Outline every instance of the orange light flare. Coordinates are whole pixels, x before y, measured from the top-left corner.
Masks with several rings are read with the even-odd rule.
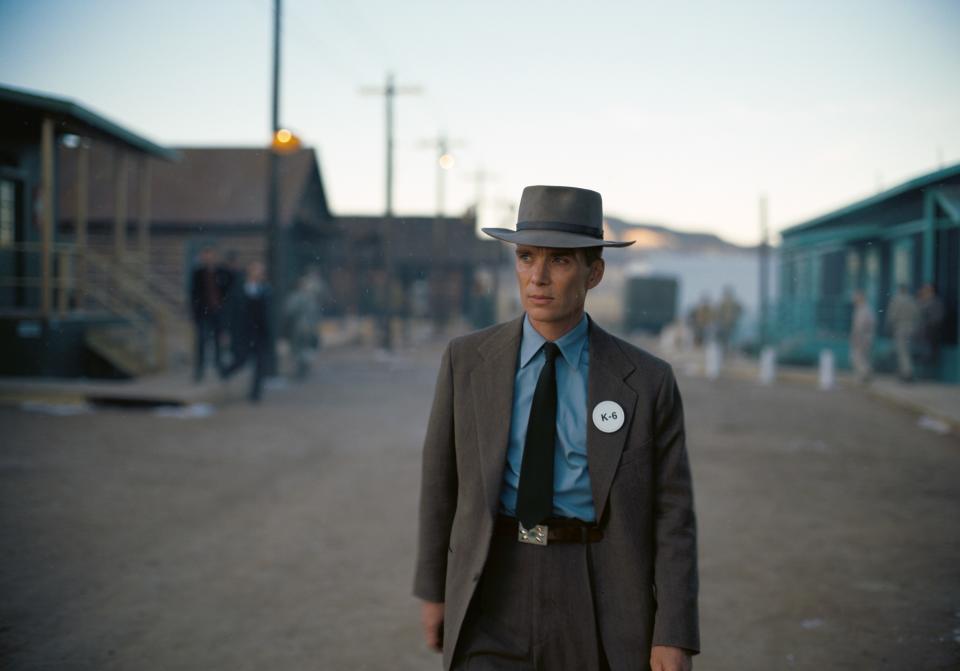
[[[301,145],[300,138],[288,129],[283,128],[276,131],[273,136],[272,143],[272,149],[279,153],[289,153],[298,150]]]

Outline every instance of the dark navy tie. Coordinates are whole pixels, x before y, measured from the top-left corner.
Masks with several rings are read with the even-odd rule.
[[[553,504],[554,461],[556,437],[557,392],[555,361],[560,351],[557,345],[547,341],[543,346],[546,361],[540,374],[532,401],[523,454],[518,489],[517,516],[524,528],[531,529],[551,516]]]

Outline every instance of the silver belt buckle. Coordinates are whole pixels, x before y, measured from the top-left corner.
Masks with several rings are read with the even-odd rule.
[[[548,542],[548,527],[545,525],[537,525],[530,529],[525,529],[522,524],[518,520],[518,541],[525,543],[542,546],[547,546]]]

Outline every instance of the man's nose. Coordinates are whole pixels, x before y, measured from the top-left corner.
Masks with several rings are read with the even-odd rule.
[[[531,280],[538,285],[544,285],[549,283],[549,275],[547,263],[544,259],[539,259],[534,262],[531,276]]]

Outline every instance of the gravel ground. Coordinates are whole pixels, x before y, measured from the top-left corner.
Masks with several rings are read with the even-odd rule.
[[[268,392],[265,403],[252,408],[243,401],[242,381],[227,391],[227,399],[208,417],[182,419],[141,411],[98,410],[69,417],[0,406],[0,668],[6,670],[439,669],[439,659],[420,645],[416,604],[409,594],[413,566],[419,450],[440,350],[427,348],[386,360],[358,351],[325,352],[313,381]],[[703,648],[696,669],[960,669],[960,439],[919,430],[915,417],[851,391],[822,392],[798,386],[758,387],[750,383],[682,378],[700,524]]]

